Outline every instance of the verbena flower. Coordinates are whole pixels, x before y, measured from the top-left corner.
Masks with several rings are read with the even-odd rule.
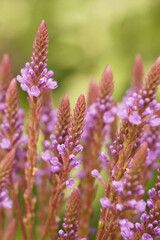
[[[33,240],[37,234],[44,240],[50,235],[50,239],[56,239],[59,233],[58,240],[85,240],[90,238],[94,231],[90,224],[93,213],[92,203],[95,197],[98,187],[95,183],[96,179],[103,185],[104,195],[100,197],[101,211],[96,240],[108,239],[143,240],[160,239],[160,165],[159,161],[160,155],[160,103],[156,99],[156,94],[160,81],[160,56],[154,63],[143,82],[143,65],[140,55],[136,56],[132,72],[131,86],[120,104],[116,105],[112,96],[114,84],[111,68],[108,64],[98,85],[91,79],[88,93],[87,108],[84,94],[80,94],[72,114],[69,99],[67,94],[63,97],[59,109],[55,109],[52,102],[51,90],[57,88],[57,82],[52,79],[54,72],[47,69],[48,30],[43,19],[37,32],[33,46],[31,61],[25,65],[17,79],[12,79],[12,73],[8,55],[4,54],[0,67],[0,224],[1,239],[8,239],[15,238],[16,232],[16,220],[19,224],[23,240]],[[27,92],[30,112],[26,129],[24,127],[24,111],[19,108],[19,100],[17,86],[17,80],[22,89]],[[156,169],[157,181],[154,186],[148,191],[149,199],[144,200],[146,185]],[[66,200],[66,191],[73,189],[68,201],[61,229],[60,230],[61,210]],[[34,222],[35,214],[38,221]],[[41,157],[36,153],[41,151]],[[80,172],[76,172],[80,166]],[[39,144],[41,139],[43,145]],[[75,187],[78,181],[78,188]],[[19,204],[19,198],[22,205]],[[26,130],[27,134],[23,134]]]

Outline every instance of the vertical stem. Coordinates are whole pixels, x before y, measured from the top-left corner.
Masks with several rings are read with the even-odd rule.
[[[31,98],[29,99],[30,107],[30,111],[31,115],[29,118],[29,124],[28,128],[29,138],[27,156],[27,161],[28,165],[25,172],[27,187],[24,196],[26,204],[27,210],[27,212],[25,220],[27,229],[28,229],[29,239],[32,240],[34,239],[33,230],[34,212],[34,208],[36,200],[36,198],[32,196],[33,189],[35,180],[36,166],[37,149],[37,145],[39,134],[38,126],[39,122],[40,114],[41,103],[41,99],[39,98]]]
[[[52,201],[49,214],[45,227],[42,237],[42,239],[40,240],[45,240],[45,239],[47,235],[47,233],[49,229],[51,221],[53,218],[54,211],[55,211],[59,196],[61,192],[62,188],[60,187],[59,187],[53,199],[53,203]]]
[[[21,214],[21,212],[18,200],[17,193],[15,191],[14,185],[13,183],[12,176],[10,177],[11,189],[13,200],[15,211],[16,212],[20,227],[20,228],[22,235],[23,240],[27,240],[27,237],[23,222]]]

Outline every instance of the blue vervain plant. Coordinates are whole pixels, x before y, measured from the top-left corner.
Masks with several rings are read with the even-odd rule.
[[[80,94],[72,114],[67,93],[63,98],[59,108],[55,109],[52,102],[52,95],[51,90],[57,88],[57,82],[52,79],[54,72],[47,69],[47,58],[49,39],[46,24],[43,19],[39,27],[34,41],[31,61],[26,63],[19,76],[12,79],[12,73],[10,61],[7,53],[3,57],[0,66],[0,185],[0,235],[2,240],[16,239],[17,228],[21,229],[21,239],[26,240],[42,239],[65,240],[86,240],[91,238],[91,219],[94,213],[92,206],[99,185],[94,184],[97,178],[104,189],[104,196],[100,198],[101,207],[100,212],[100,218],[97,222],[97,233],[96,240],[122,239],[127,240],[145,240],[160,239],[160,110],[160,104],[156,99],[157,89],[160,83],[160,56],[154,63],[143,82],[143,63],[140,55],[136,56],[132,72],[131,85],[121,103],[117,104],[112,96],[114,88],[113,75],[109,64],[106,68],[99,84],[91,80],[88,93],[87,105],[84,94]],[[17,81],[23,91],[29,93],[27,98],[30,109],[26,131],[24,127],[25,110],[20,109],[17,85]],[[155,186],[148,190],[149,199],[145,202],[146,185],[153,176],[152,171],[157,168],[157,180]],[[61,207],[67,202],[65,215],[60,227],[61,215]],[[42,136],[41,154],[37,153],[40,132]],[[67,188],[72,189],[68,202],[65,195]],[[75,168],[79,169],[78,174],[73,176],[72,172]],[[73,187],[77,179],[77,187]],[[21,204],[18,202],[21,197]],[[102,169],[105,174],[101,174]]]

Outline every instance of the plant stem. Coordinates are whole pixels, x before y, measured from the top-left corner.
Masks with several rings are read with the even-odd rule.
[[[44,230],[42,237],[42,239],[40,240],[44,240],[46,238],[48,230],[49,230],[50,224],[53,217],[54,211],[55,211],[59,196],[62,190],[62,189],[61,185],[62,186],[61,184],[57,191],[53,199],[53,202],[51,204],[50,209],[51,207],[49,214]]]
[[[12,195],[14,204],[15,212],[16,212],[20,227],[20,228],[22,235],[23,240],[27,240],[27,237],[25,229],[23,222],[22,215],[21,217],[21,212],[18,200],[17,193],[16,193],[12,178],[12,176],[10,177],[11,189]]]

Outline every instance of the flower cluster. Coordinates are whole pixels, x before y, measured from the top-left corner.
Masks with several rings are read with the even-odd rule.
[[[21,87],[23,91],[27,91],[29,96],[31,97],[35,97],[37,98],[44,90],[49,89],[53,89],[57,88],[57,82],[53,81],[52,77],[55,73],[51,70],[48,71],[46,61],[47,63],[47,56],[46,58],[47,53],[48,43],[49,42],[48,37],[48,31],[46,27],[45,21],[43,20],[37,32],[33,47],[34,49],[31,59],[32,60],[29,64],[29,62],[26,63],[24,68],[21,69],[21,75],[17,75],[17,80],[20,84]]]
[[[57,82],[55,81],[51,78],[54,74],[52,70],[48,71],[46,67],[47,67],[47,64],[43,64],[43,62],[40,62],[39,65],[34,66],[34,62],[30,62],[32,63],[26,63],[25,68],[21,69],[21,75],[19,75],[17,76],[17,80],[20,84],[21,87],[23,91],[27,91],[29,96],[32,97],[37,97],[41,94],[40,93],[47,89],[53,89],[57,88]],[[38,83],[35,82],[36,76],[39,71],[39,68],[43,68],[43,70],[40,74]]]
[[[17,230],[16,225],[21,231],[21,239],[28,240],[40,239],[67,240],[88,240],[92,238],[92,232],[91,222],[94,211],[92,206],[99,184],[95,184],[96,180],[102,185],[104,192],[99,199],[101,207],[96,240],[122,239],[127,240],[148,240],[160,239],[160,103],[156,98],[157,89],[160,83],[160,56],[154,63],[143,82],[143,64],[140,55],[136,56],[132,72],[131,85],[121,103],[117,104],[112,96],[114,87],[113,75],[109,64],[102,75],[100,83],[91,80],[88,93],[87,104],[84,95],[80,94],[72,113],[68,96],[65,94],[58,109],[53,106],[51,90],[57,88],[57,82],[53,80],[53,71],[47,71],[47,58],[49,38],[45,21],[43,20],[39,27],[34,41],[31,62],[26,64],[17,77],[12,79],[12,73],[8,55],[4,54],[0,67],[0,210],[0,233],[2,239],[14,239]],[[17,83],[20,83],[22,90],[28,92],[29,113],[28,120],[24,121],[25,115],[23,110],[19,108],[19,101]],[[149,180],[153,178],[155,172],[158,181],[148,190],[149,199],[145,201],[145,195]],[[61,211],[67,201],[65,214],[63,218],[62,226],[60,225],[62,212]]]

